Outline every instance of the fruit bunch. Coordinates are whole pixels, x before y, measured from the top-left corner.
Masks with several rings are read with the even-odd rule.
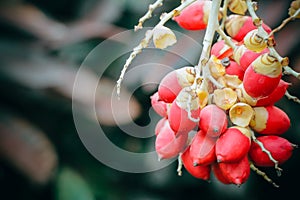
[[[227,38],[221,38],[212,45],[207,63],[201,73],[196,67],[188,66],[177,69],[167,74],[161,81],[157,91],[151,98],[152,107],[162,118],[157,124],[155,129],[156,139],[155,146],[159,159],[168,159],[178,156],[186,170],[193,176],[200,179],[208,180],[212,171],[216,178],[222,183],[240,185],[247,181],[250,174],[250,168],[259,171],[257,167],[275,167],[278,171],[282,170],[278,166],[287,161],[291,156],[295,146],[282,136],[290,127],[290,120],[287,114],[274,104],[286,94],[289,84],[282,79],[283,67],[289,63],[287,58],[280,59],[272,54],[275,43],[273,35],[263,38],[258,34],[263,30],[263,34],[270,34],[272,29],[261,21],[254,21],[253,17],[244,15],[247,10],[246,1],[229,1],[228,7],[234,14],[227,16],[224,25]],[[182,28],[189,30],[201,30],[207,28],[208,18],[212,1],[196,1],[173,18]],[[272,182],[265,174],[264,179]],[[223,16],[219,13],[218,20]]]
[[[208,181],[212,172],[219,181],[225,184],[233,184],[240,185],[247,181],[251,169],[275,186],[277,186],[268,176],[256,167],[273,167],[280,172],[279,166],[289,159],[295,146],[282,136],[290,127],[290,120],[287,114],[275,105],[284,95],[296,102],[300,102],[298,98],[289,94],[287,90],[290,85],[281,78],[283,74],[291,75],[299,79],[299,73],[288,66],[288,57],[281,57],[274,48],[276,44],[274,34],[281,29],[290,21],[300,17],[300,4],[298,0],[292,2],[288,12],[289,16],[278,28],[272,29],[267,25],[256,15],[257,3],[250,0],[212,0],[182,0],[180,5],[171,11],[160,16],[160,20],[154,28],[147,31],[144,38],[133,50],[126,62],[117,83],[117,93],[119,94],[122,81],[126,70],[134,58],[153,41],[155,48],[165,49],[177,42],[175,33],[170,29],[164,26],[167,21],[173,19],[181,27],[189,31],[205,30],[203,41],[203,47],[198,64],[194,66],[185,66],[168,73],[161,81],[156,92],[151,97],[152,108],[163,118],[157,124],[155,129],[156,139],[155,146],[159,159],[179,158],[179,173],[182,166],[193,176]],[[144,22],[151,17],[154,10],[163,5],[163,0],[157,0],[154,4],[149,5],[149,10],[140,20],[135,30],[141,29]],[[217,31],[219,36],[217,41],[213,43],[214,36]]]

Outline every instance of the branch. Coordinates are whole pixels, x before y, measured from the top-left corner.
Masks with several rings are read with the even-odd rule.
[[[117,82],[117,94],[118,98],[120,97],[121,85],[125,75],[125,73],[129,66],[137,55],[142,52],[142,49],[146,48],[149,44],[154,32],[155,28],[162,26],[175,15],[182,11],[185,8],[192,3],[196,1],[197,0],[186,0],[181,3],[181,5],[174,9],[170,12],[162,15],[160,22],[151,30],[148,30],[145,35],[145,38],[140,42],[138,46],[135,47],[129,57],[126,61],[125,65],[124,65],[119,78]]]
[[[277,32],[283,28],[286,24],[292,20],[294,20],[297,16],[298,15],[300,14],[300,9],[298,9],[293,15],[289,17],[284,20],[283,21],[278,27],[274,29],[270,32],[269,37],[271,36],[276,32]]]
[[[218,22],[218,15],[220,7],[221,1],[222,0],[216,0],[212,1],[212,6],[210,10],[207,28],[203,41],[203,49],[197,66],[195,67],[204,67],[207,63],[209,59],[211,46],[212,44],[215,32],[217,29],[219,25]]]
[[[265,40],[268,40],[269,36],[267,32],[266,32],[262,26],[262,20],[257,16],[255,12],[256,4],[253,3],[252,0],[246,0],[247,5],[250,16],[251,15],[253,23],[257,26],[258,30],[258,34],[257,35]],[[268,43],[269,54],[274,57],[284,66],[288,65],[288,58],[282,58],[274,48],[274,43]]]
[[[299,73],[295,71],[291,68],[291,67],[287,66],[282,67],[284,68],[284,74],[291,75],[297,78],[298,79],[300,79],[300,73]]]
[[[281,176],[281,173],[282,169],[278,167],[279,162],[273,158],[273,157],[270,152],[271,151],[269,151],[264,147],[263,143],[258,140],[257,139],[255,136],[253,131],[251,130],[250,129],[251,135],[252,140],[260,146],[261,150],[267,154],[269,158],[274,164],[274,166],[276,170],[278,176]]]
[[[300,104],[300,101],[298,97],[297,99],[297,97],[292,95],[287,91],[286,90],[285,96],[290,100],[292,100],[297,103]]]
[[[280,186],[278,185],[269,178],[266,174],[266,173],[260,170],[256,167],[255,167],[253,163],[250,163],[250,168],[259,175],[263,177],[267,182],[271,183],[274,187],[278,188]]]
[[[177,170],[178,176],[182,176],[182,169],[183,165],[181,157],[182,153],[180,153],[178,157],[178,165]]]
[[[225,23],[227,18],[227,13],[228,1],[230,0],[224,0],[222,10],[222,20],[221,24],[219,28],[222,30],[224,30]]]
[[[134,29],[136,31],[143,28],[143,24],[146,20],[151,18],[152,16],[153,11],[157,8],[162,6],[163,4],[163,0],[157,0],[154,4],[150,4],[147,12],[144,16],[139,19],[139,21],[138,25],[135,26]]]

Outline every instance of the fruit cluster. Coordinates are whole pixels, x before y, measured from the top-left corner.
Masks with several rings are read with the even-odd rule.
[[[200,75],[194,67],[186,66],[168,73],[161,81],[157,91],[151,98],[152,107],[162,118],[157,124],[155,129],[156,139],[155,148],[160,159],[167,159],[179,156],[186,170],[193,176],[204,180],[208,180],[212,171],[217,179],[224,184],[232,184],[241,185],[248,179],[250,172],[250,166],[267,167],[274,167],[279,170],[278,166],[289,159],[295,146],[281,136],[290,128],[290,120],[287,114],[275,105],[285,94],[289,84],[281,79],[283,66],[289,62],[285,58],[280,61],[270,54],[269,46],[275,44],[273,35],[266,40],[258,36],[258,29],[250,16],[231,14],[225,22],[225,29],[235,47],[228,45],[228,41],[220,40],[213,45],[210,52],[210,57],[206,67],[212,79]],[[200,30],[206,28],[209,9],[212,1],[196,1],[173,19],[182,27],[188,30]],[[244,14],[247,8],[243,0],[239,7],[233,5],[229,0],[233,13]],[[266,24],[261,25],[267,34],[273,30]],[[238,7],[238,11],[233,10]]]

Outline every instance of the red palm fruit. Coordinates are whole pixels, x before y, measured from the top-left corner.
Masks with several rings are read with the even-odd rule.
[[[167,118],[163,118],[161,119],[157,122],[157,123],[155,127],[155,135],[159,135],[158,134],[161,130],[166,124],[167,122],[168,124],[168,122]]]
[[[202,30],[206,28],[207,27],[208,19],[212,2],[210,1],[203,1],[198,0],[187,7],[182,11],[180,12],[178,16],[174,17],[174,20],[183,28],[187,30]],[[218,15],[219,19],[221,18],[221,14]]]
[[[199,128],[209,136],[212,137],[217,137],[227,129],[227,125],[228,125],[226,113],[224,111],[214,104],[209,104],[211,105],[208,105],[201,110],[200,115]]]
[[[217,160],[219,162],[236,162],[243,158],[248,152],[250,148],[251,143],[249,130],[245,128],[235,126],[228,128],[218,139],[215,148]]]
[[[212,48],[211,49],[211,55],[215,55],[218,59],[222,59],[226,57],[231,57],[233,54],[233,49],[227,45],[226,45],[224,40],[221,40],[213,44]]]
[[[248,156],[246,155],[240,160],[236,162],[230,163],[218,163],[220,168],[220,170],[225,178],[230,182],[237,185],[240,185],[247,181],[248,177],[249,179],[250,171],[250,166],[248,158]]]
[[[167,103],[172,103],[175,99],[176,97],[182,89],[183,88],[189,86],[193,84],[195,77],[194,67],[184,67],[179,69],[178,69],[168,73],[161,81],[159,86],[158,89],[158,94],[161,100],[165,101]]]
[[[238,63],[234,61],[230,60],[230,62],[228,66],[226,66],[226,70],[225,68],[226,74],[233,75],[239,76],[237,77],[241,80],[243,80],[244,75],[244,71]]]
[[[152,107],[156,113],[162,117],[167,117],[167,103],[161,100],[160,99],[159,94],[158,96],[158,92],[154,93],[150,98],[151,98],[151,103]]]
[[[262,98],[267,96],[271,94],[275,89],[278,85],[282,75],[282,66],[280,62],[276,59],[265,53],[252,62],[245,72],[243,81],[243,85],[245,90],[247,94],[254,98]]]
[[[278,85],[275,89],[271,94],[264,98],[258,99],[255,106],[263,106],[272,105],[276,103],[278,101],[284,96],[289,85],[290,84],[286,82],[281,79]]]
[[[261,137],[257,137],[257,140],[263,144],[264,148],[270,152],[273,158],[277,161],[278,161],[278,164],[282,164],[288,160],[291,157],[294,146],[294,145],[284,138],[277,136],[259,136]],[[250,157],[254,164],[258,166],[265,167],[270,167],[275,165],[274,163],[265,152],[263,152],[261,147],[255,142],[253,142],[250,149],[249,154]]]
[[[211,166],[209,165],[202,165],[194,166],[193,160],[192,159],[190,155],[190,147],[188,147],[181,156],[181,159],[185,168],[190,174],[196,178],[205,180],[209,180],[210,176]]]
[[[216,139],[209,137],[201,130],[193,137],[193,139],[190,146],[190,156],[192,159],[194,166],[199,165],[207,165],[211,164],[216,161],[215,148]]]
[[[228,178],[224,176],[219,166],[219,163],[216,163],[212,165],[212,169],[213,173],[215,176],[221,183],[226,184],[231,184],[231,182],[227,179]]]
[[[244,71],[248,68],[251,63],[261,55],[269,52],[268,48],[266,48],[262,51],[258,53],[247,49],[245,45],[240,45],[234,50],[233,54],[233,58],[240,66]]]
[[[155,143],[155,148],[158,155],[159,159],[168,159],[176,156],[182,151],[183,151],[188,139],[188,134],[182,134],[177,137],[176,137],[174,132],[170,127],[167,121],[163,127],[162,127],[157,135]]]
[[[254,116],[250,123],[250,127],[257,132],[263,134],[267,134],[278,135],[282,134],[288,130],[290,126],[290,120],[287,114],[282,110],[275,106],[270,105],[272,106],[260,107],[254,107]]]
[[[225,28],[229,36],[231,36],[231,38],[239,42],[243,40],[247,33],[257,28],[254,24],[253,25],[252,19],[250,16],[234,15],[230,15],[227,19],[225,23]],[[265,24],[263,23],[262,22],[262,26],[267,33],[269,33],[271,32],[271,28]]]
[[[168,115],[168,119],[171,127],[176,134],[183,133],[187,133],[193,129],[197,124],[197,120],[199,117],[200,111],[200,107],[198,98],[195,92],[193,92],[188,88],[184,88],[178,95],[175,101],[171,104],[170,111]],[[191,97],[190,102],[189,101],[189,97],[190,99]],[[189,113],[190,111],[190,116],[189,117]],[[189,109],[190,106],[190,110]]]

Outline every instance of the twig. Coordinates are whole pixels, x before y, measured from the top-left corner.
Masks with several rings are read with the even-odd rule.
[[[276,170],[278,176],[281,176],[281,173],[282,169],[278,167],[279,163],[278,161],[274,159],[270,152],[271,151],[269,151],[264,147],[263,143],[258,140],[257,139],[255,136],[253,131],[251,130],[250,129],[251,135],[252,140],[260,146],[261,150],[267,154],[269,158],[274,164],[274,166]]]
[[[186,0],[181,3],[181,5],[174,9],[170,12],[163,15],[160,21],[152,30],[148,30],[145,35],[145,38],[140,42],[138,46],[134,48],[132,53],[131,53],[129,57],[126,61],[125,65],[124,65],[118,80],[117,83],[117,94],[118,98],[120,97],[121,85],[125,75],[125,73],[129,66],[137,55],[142,52],[142,49],[146,48],[149,44],[152,37],[153,37],[153,33],[156,27],[162,26],[176,14],[181,11],[186,7],[192,3],[196,1],[197,0]]]
[[[230,46],[233,50],[237,47],[236,46],[232,40],[227,36],[223,30],[223,28],[222,30],[219,26],[217,30],[216,30],[222,39],[224,40],[226,44]]]
[[[219,25],[218,22],[218,15],[220,7],[221,0],[215,0],[213,1],[212,2],[212,6],[210,10],[207,28],[203,41],[203,47],[199,61],[197,67],[199,68],[200,66],[205,67],[209,59],[210,51],[213,40],[214,35]]]
[[[207,28],[205,34],[203,41],[203,47],[199,61],[197,66],[195,66],[196,70],[196,72],[201,72],[202,69],[203,78],[208,80],[212,82],[215,86],[219,88],[223,88],[223,86],[216,81],[212,76],[209,69],[208,68],[207,64],[209,60],[210,52],[211,47],[215,33],[219,26],[218,19],[218,15],[220,7],[221,1],[222,0],[214,0],[216,1],[212,1],[212,6],[210,10]]]
[[[278,27],[274,29],[270,32],[269,37],[271,36],[276,32],[277,32],[283,28],[286,24],[292,20],[294,20],[297,16],[298,15],[300,14],[300,9],[298,9],[293,15],[289,17],[282,21],[282,22]]]
[[[271,183],[274,187],[278,188],[280,186],[278,185],[269,178],[266,174],[266,173],[260,170],[256,167],[252,164],[254,163],[250,163],[250,168],[259,175],[263,177],[267,182]]]
[[[157,0],[154,4],[150,4],[147,12],[144,16],[139,19],[138,25],[135,26],[134,29],[136,31],[143,28],[143,24],[146,20],[151,18],[152,16],[153,11],[157,8],[162,6],[163,5],[163,1],[165,0]]]
[[[251,15],[253,23],[257,26],[258,30],[258,34],[257,35],[265,40],[268,40],[269,36],[267,32],[266,32],[262,26],[262,20],[256,15],[254,5],[252,1],[253,0],[246,0],[247,5],[250,16]],[[273,46],[268,45],[269,53],[269,54],[277,59],[283,66],[288,65],[288,59],[286,58],[282,58],[274,48]]]
[[[291,67],[287,66],[282,67],[284,68],[284,74],[291,75],[297,78],[298,79],[300,79],[300,73],[299,73],[295,71],[291,68]]]
[[[288,91],[286,91],[285,96],[290,100],[292,100],[297,103],[300,104],[300,99],[295,96],[291,95]]]
[[[222,20],[221,24],[219,28],[222,30],[224,30],[225,22],[227,18],[227,14],[228,0],[224,0],[223,2],[222,13]]]
[[[182,169],[183,165],[181,157],[182,153],[180,153],[178,157],[178,165],[177,170],[178,176],[182,176]]]

